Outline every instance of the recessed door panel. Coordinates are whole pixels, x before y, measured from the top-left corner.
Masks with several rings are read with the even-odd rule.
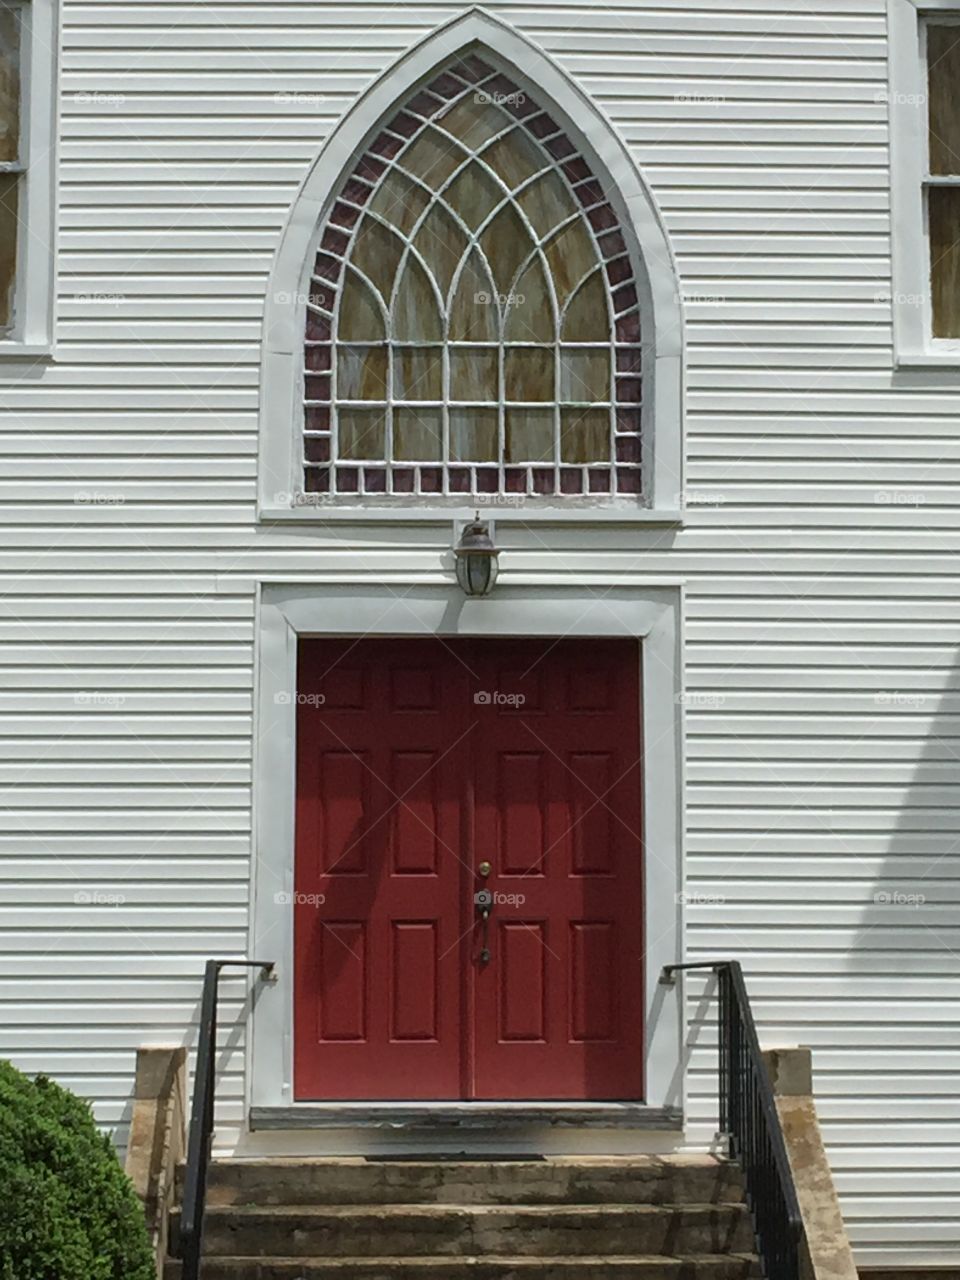
[[[372,790],[370,764],[366,751],[334,749],[321,752],[318,757],[317,780],[320,819],[316,854],[321,873],[330,876],[356,875],[365,872],[366,854],[370,839]]]
[[[415,751],[400,749],[392,752],[390,760],[389,791],[396,801],[391,808],[390,829],[393,870],[395,874],[436,875],[441,871],[442,861],[439,831],[440,813],[438,751]]]
[[[366,922],[362,921],[346,921],[330,920],[319,936],[319,961],[326,978],[319,1008],[319,1039],[326,1042],[365,1042],[367,1038],[367,1004],[366,995],[368,987]]]
[[[619,1023],[618,1008],[619,984],[617,970],[617,930],[614,921],[572,921],[570,940],[570,1041],[575,1042],[615,1042]]]
[[[497,751],[495,791],[483,797],[483,803],[490,807],[485,817],[493,817],[497,832],[495,845],[484,849],[484,854],[491,854],[500,875],[527,877],[542,874],[545,854],[547,779],[549,764],[544,750],[537,747],[529,751],[505,750]],[[484,741],[481,732],[477,742]]]
[[[498,982],[499,1000],[498,1041],[503,1042],[543,1042],[546,1034],[546,969],[545,960],[547,944],[544,923],[540,921],[500,920],[497,929],[496,963],[503,979]]]
[[[618,840],[612,826],[618,819],[609,806],[616,781],[614,750],[590,752],[576,751],[569,754],[565,762],[570,788],[570,818],[569,839],[563,842],[569,847],[573,875],[610,875],[614,870],[613,852]]]
[[[393,953],[391,958],[392,1006],[391,1041],[436,1042],[438,1038],[438,930],[434,921],[395,921],[393,925]]]

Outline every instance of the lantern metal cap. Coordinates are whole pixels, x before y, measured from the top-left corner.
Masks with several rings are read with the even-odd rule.
[[[497,550],[490,536],[488,523],[480,520],[478,512],[475,519],[465,526],[455,550],[457,556],[476,554],[497,555]]]

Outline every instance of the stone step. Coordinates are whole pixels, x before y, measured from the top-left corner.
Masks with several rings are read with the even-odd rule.
[[[392,1280],[396,1277],[432,1277],[436,1280],[760,1280],[761,1270],[752,1255],[687,1255],[681,1257],[647,1256],[515,1257],[483,1258],[471,1256],[452,1259],[412,1257],[319,1258],[281,1257],[270,1259],[239,1257],[204,1260],[201,1280],[310,1280],[336,1276],[340,1280]],[[180,1280],[180,1262],[167,1262],[163,1280]]]
[[[545,1206],[441,1205],[232,1206],[208,1209],[205,1223],[204,1256],[285,1257],[427,1257],[490,1256],[676,1255],[750,1252],[753,1247],[752,1225],[744,1205],[607,1205]],[[171,1222],[175,1254],[178,1222],[175,1214]]]
[[[741,1203],[742,1181],[738,1166],[711,1156],[555,1158],[544,1160],[368,1160],[361,1158],[217,1159],[209,1167],[207,1205],[438,1204],[575,1204]]]

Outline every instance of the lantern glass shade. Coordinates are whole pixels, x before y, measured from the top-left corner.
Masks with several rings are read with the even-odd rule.
[[[457,556],[457,579],[466,596],[484,596],[492,592],[498,573],[498,566],[496,556],[485,552],[470,552]]]
[[[466,526],[455,550],[457,579],[465,594],[474,597],[488,595],[493,588],[498,574],[498,552],[490,536],[488,525],[478,519]]]

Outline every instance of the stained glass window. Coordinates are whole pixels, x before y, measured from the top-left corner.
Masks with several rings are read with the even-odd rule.
[[[526,92],[476,54],[458,59],[420,89],[378,133],[339,189],[319,238],[307,306],[304,387],[304,483],[307,493],[455,497],[502,493],[541,497],[574,495],[611,498],[641,494],[641,332],[633,259],[606,189],[558,123]]]

